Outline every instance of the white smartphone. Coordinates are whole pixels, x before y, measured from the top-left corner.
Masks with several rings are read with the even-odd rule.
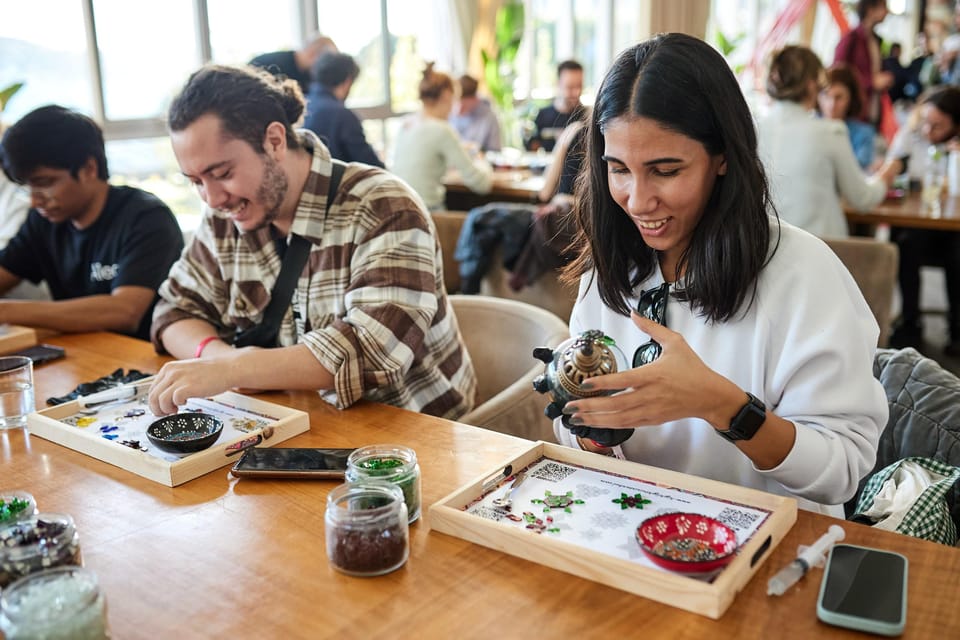
[[[887,636],[898,636],[905,628],[907,609],[907,585],[908,563],[906,557],[896,553],[842,543],[833,546],[827,561],[817,603],[817,615],[820,620],[829,624]]]
[[[343,479],[345,474],[347,459],[353,449],[309,448],[264,448],[252,447],[245,450],[238,462],[232,467],[231,472],[236,477],[308,479]]]

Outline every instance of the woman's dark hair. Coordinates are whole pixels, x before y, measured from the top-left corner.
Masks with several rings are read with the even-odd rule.
[[[575,244],[581,251],[564,275],[571,280],[595,269],[600,297],[606,306],[625,315],[630,312],[626,299],[634,295],[634,289],[658,268],[657,253],[645,243],[631,220],[610,195],[604,151],[603,127],[614,119],[642,117],[654,120],[661,126],[700,142],[710,155],[724,154],[727,172],[717,178],[705,210],[679,262],[676,277],[684,273],[683,295],[697,312],[714,322],[729,320],[755,292],[755,281],[768,258],[770,234],[768,211],[773,211],[766,177],[757,153],[757,138],[752,117],[735,78],[723,57],[705,42],[684,34],[662,34],[624,51],[617,58],[601,84],[587,127],[587,153],[577,192],[578,235]]]
[[[861,22],[870,10],[877,6],[886,5],[886,0],[859,0],[857,4],[857,12],[858,18]]]
[[[919,100],[919,104],[930,104],[945,114],[950,117],[955,127],[960,127],[960,87],[952,85],[939,85],[932,88],[922,95]]]
[[[858,116],[862,111],[863,106],[862,91],[858,77],[851,67],[843,63],[839,63],[829,68],[826,72],[826,85],[839,84],[846,87],[850,96],[850,100],[846,113],[843,115],[844,119]]]
[[[434,62],[428,62],[424,70],[422,79],[419,85],[419,97],[422,101],[429,102],[434,102],[439,99],[443,92],[447,90],[454,92],[454,86],[452,78],[445,73],[434,71]]]
[[[74,178],[92,156],[96,161],[98,179],[107,180],[109,176],[102,131],[95,121],[82,114],[57,105],[48,105],[30,112],[8,129],[3,137],[0,159],[4,173],[14,182],[23,184],[38,167],[67,169]]]
[[[800,46],[788,46],[774,53],[771,60],[766,83],[766,91],[771,98],[778,100],[801,102],[808,97],[810,90],[810,82],[818,83],[822,76],[824,68],[821,61],[813,51],[806,47]]]
[[[299,149],[301,145],[292,127],[300,121],[306,104],[299,86],[295,80],[278,80],[268,72],[252,67],[233,67],[218,65],[207,65],[192,74],[184,87],[172,102],[168,114],[168,127],[172,132],[183,131],[203,115],[212,114],[218,117],[224,132],[236,139],[246,141],[259,155],[264,153],[263,143],[267,127],[273,122],[279,122],[285,126],[287,146],[291,149]]]

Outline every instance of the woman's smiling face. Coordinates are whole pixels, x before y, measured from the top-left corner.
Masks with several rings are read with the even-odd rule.
[[[606,123],[603,127],[608,184],[612,198],[632,220],[647,245],[658,251],[661,269],[665,277],[672,280],[680,257],[687,247],[708,203],[718,176],[726,174],[726,163],[723,155],[710,155],[701,143],[678,132],[665,128],[655,120],[637,116],[621,116]]]

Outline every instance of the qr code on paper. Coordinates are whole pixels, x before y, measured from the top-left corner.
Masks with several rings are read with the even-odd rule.
[[[723,509],[718,515],[716,519],[734,529],[749,529],[756,520],[760,517],[759,514],[753,514],[729,507]]]
[[[546,462],[531,474],[532,477],[552,482],[558,482],[563,480],[576,471],[576,468],[554,462]]]

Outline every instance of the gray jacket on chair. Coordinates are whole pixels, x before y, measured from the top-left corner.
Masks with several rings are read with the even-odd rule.
[[[951,465],[960,466],[960,379],[932,360],[923,356],[913,348],[899,350],[879,348],[875,356],[874,374],[881,382],[886,392],[890,413],[888,422],[880,438],[876,463],[872,471],[861,482],[856,496],[846,504],[848,516],[852,514],[864,486],[871,475],[900,459],[913,456],[927,457]],[[954,485],[946,496],[952,519],[960,526],[960,485]]]

